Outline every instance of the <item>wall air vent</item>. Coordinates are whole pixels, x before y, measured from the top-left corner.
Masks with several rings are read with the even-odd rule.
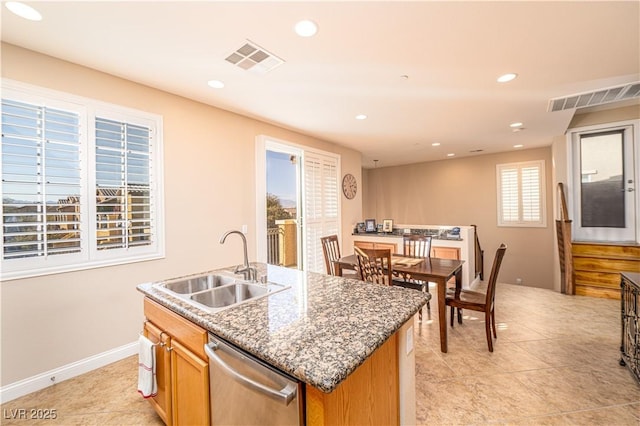
[[[558,98],[550,99],[548,106],[548,112],[562,111],[563,110],[588,107],[637,98],[640,98],[640,81],[627,84],[585,93],[577,94]]]
[[[226,61],[227,61],[245,70],[261,74],[265,74],[285,62],[282,59],[262,48],[247,39],[246,42],[238,49],[226,57]]]

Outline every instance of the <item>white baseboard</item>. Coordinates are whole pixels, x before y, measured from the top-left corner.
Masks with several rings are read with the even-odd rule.
[[[0,388],[0,403],[5,403],[14,399],[45,388],[74,377],[99,368],[138,353],[138,343],[136,341],[93,356],[66,365],[13,383]]]

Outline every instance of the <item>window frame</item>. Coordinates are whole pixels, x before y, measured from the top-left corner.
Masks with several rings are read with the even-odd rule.
[[[0,279],[9,280],[111,266],[163,258],[165,254],[163,154],[163,118],[159,115],[29,84],[9,79],[2,79],[2,99],[9,99],[41,106],[55,107],[79,112],[80,125],[80,165],[81,169],[80,206],[80,252],[76,253],[11,259],[4,259],[4,253],[0,258]],[[153,235],[151,244],[142,246],[105,250],[98,250],[96,243],[97,239],[96,213],[97,209],[96,194],[95,117],[116,119],[127,123],[148,125],[152,131],[151,144],[153,152],[151,156],[153,167],[150,190],[153,201],[151,224]],[[0,229],[0,241],[4,248],[4,225]],[[0,143],[0,159],[2,158],[2,143]],[[0,160],[0,174],[2,173],[2,164]],[[0,194],[4,188],[0,185]]]
[[[547,227],[546,200],[546,175],[545,160],[531,160],[531,161],[497,164],[496,169],[497,207],[497,227]],[[531,167],[537,167],[539,174],[538,187],[540,196],[539,215],[540,219],[535,221],[523,219],[523,212],[522,205],[523,198],[522,175],[522,169]],[[518,198],[518,220],[514,221],[504,220],[504,212],[502,186],[502,175],[504,171],[513,170],[514,168],[518,174],[517,180]]]

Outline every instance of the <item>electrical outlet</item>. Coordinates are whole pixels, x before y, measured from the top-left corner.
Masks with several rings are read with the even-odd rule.
[[[248,227],[245,223],[243,226],[242,224],[241,231],[243,234],[247,234],[248,230]]]
[[[406,338],[406,355],[409,355],[413,349],[413,328],[412,326],[407,329]]]
[[[521,285],[523,282],[522,278],[516,278],[516,284]]]

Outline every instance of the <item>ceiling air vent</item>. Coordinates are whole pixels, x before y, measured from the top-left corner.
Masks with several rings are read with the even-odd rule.
[[[260,74],[265,74],[285,62],[282,59],[262,48],[247,39],[244,45],[229,55],[225,60],[245,70],[251,71]]]
[[[636,98],[640,98],[640,82],[635,82],[624,85],[613,87],[596,91],[556,98],[549,100],[548,112],[562,111],[562,110],[588,107]]]

